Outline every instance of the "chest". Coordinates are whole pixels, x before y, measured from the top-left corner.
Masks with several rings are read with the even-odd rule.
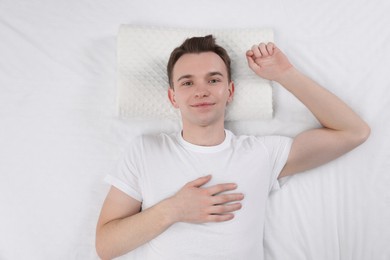
[[[241,192],[245,194],[246,202],[267,197],[270,178],[270,167],[267,155],[260,149],[256,151],[242,151],[228,150],[216,153],[207,154],[190,152],[185,150],[179,152],[168,156],[150,156],[150,158],[157,158],[153,160],[145,160],[140,180],[140,185],[143,192],[143,207],[147,208],[168,197],[173,195],[187,183],[200,177],[205,175],[212,174],[212,180],[203,186],[205,187],[221,183],[233,182],[238,185],[237,192]]]

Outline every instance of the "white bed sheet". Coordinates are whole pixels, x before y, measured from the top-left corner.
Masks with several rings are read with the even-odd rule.
[[[390,254],[390,174],[390,117],[389,78],[390,58],[389,1],[342,0],[318,1],[298,0],[256,1],[242,0],[186,1],[173,0],[161,1],[126,1],[90,0],[50,1],[38,0],[28,1],[2,0],[0,4],[0,242],[0,259],[97,259],[94,246],[95,226],[101,205],[109,187],[103,181],[104,176],[113,169],[126,141],[144,132],[177,131],[180,127],[178,123],[151,121],[121,121],[116,116],[116,37],[120,24],[130,23],[144,25],[216,28],[270,27],[274,29],[276,42],[296,66],[350,104],[372,127],[372,135],[365,144],[348,154],[322,167],[291,177],[280,192],[272,194],[270,199],[265,242],[267,260],[291,259],[390,260]],[[304,106],[279,86],[274,85],[275,116],[269,121],[229,123],[227,127],[238,133],[295,135],[303,130],[319,125]]]

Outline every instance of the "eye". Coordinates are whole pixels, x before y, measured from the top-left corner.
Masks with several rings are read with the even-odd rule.
[[[209,80],[210,85],[211,84],[215,84],[219,82],[221,82],[221,80],[217,78]]]
[[[189,81],[185,81],[180,84],[183,86],[189,86],[193,85],[193,82]]]

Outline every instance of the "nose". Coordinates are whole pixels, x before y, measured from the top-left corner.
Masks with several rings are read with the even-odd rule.
[[[195,89],[195,94],[194,94],[196,98],[200,98],[207,97],[211,94],[210,93],[207,86],[204,84],[200,84],[202,85],[198,85]]]

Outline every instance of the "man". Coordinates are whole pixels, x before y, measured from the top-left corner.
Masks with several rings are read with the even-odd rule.
[[[342,101],[294,68],[283,53],[272,43],[255,45],[246,54],[249,67],[259,76],[279,83],[298,98],[316,117],[324,128],[310,130],[300,134],[293,139],[279,136],[256,137],[252,136],[236,136],[224,128],[225,107],[233,100],[234,87],[230,71],[230,60],[224,49],[215,44],[214,37],[210,36],[190,38],[172,52],[168,65],[169,88],[168,97],[174,107],[180,109],[183,126],[181,133],[170,135],[143,136],[133,142],[116,175],[109,175],[107,179],[112,186],[104,203],[97,227],[96,246],[101,258],[108,259],[128,253],[134,259],[263,259],[262,240],[266,201],[270,190],[279,188],[277,179],[310,169],[325,163],[351,150],[366,140],[370,131],[369,126]]]

